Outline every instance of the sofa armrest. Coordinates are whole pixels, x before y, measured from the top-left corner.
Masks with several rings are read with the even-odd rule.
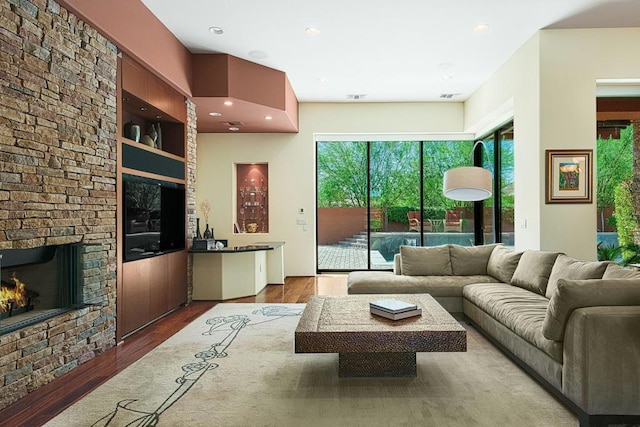
[[[402,275],[402,266],[401,257],[400,253],[398,253],[394,255],[394,259],[393,272],[395,275]]]
[[[601,415],[640,415],[640,350],[640,306],[606,306],[575,309],[567,324],[563,349],[563,393],[587,413]]]
[[[578,280],[558,279],[557,288],[550,300],[542,328],[543,335],[548,339],[561,342],[566,335],[565,330],[568,320],[575,309],[586,307],[607,306],[640,306],[640,279],[594,279]]]

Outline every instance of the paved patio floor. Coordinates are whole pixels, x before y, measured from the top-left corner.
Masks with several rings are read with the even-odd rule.
[[[318,248],[318,268],[321,270],[342,270],[367,269],[367,250],[359,248],[337,245],[320,245]],[[374,250],[371,253],[372,269],[392,269],[393,262],[388,262],[378,251]]]

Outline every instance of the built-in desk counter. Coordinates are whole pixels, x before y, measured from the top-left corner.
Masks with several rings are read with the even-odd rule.
[[[283,248],[284,242],[260,242],[250,245],[229,247],[217,250],[189,250],[193,255],[193,300],[224,300],[256,295],[268,284],[284,284],[284,269]]]

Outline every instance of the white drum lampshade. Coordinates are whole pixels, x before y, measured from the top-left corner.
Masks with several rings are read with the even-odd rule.
[[[443,189],[445,197],[453,200],[464,201],[479,201],[491,197],[492,193],[492,176],[490,171],[479,167],[472,166],[468,167],[460,167],[449,170],[445,172]]]

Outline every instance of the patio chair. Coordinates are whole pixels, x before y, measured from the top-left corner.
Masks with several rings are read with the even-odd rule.
[[[462,221],[458,212],[452,210],[448,210],[445,214],[445,218],[443,226],[445,232],[462,232]]]
[[[415,231],[419,232],[421,230],[420,226],[421,222],[421,216],[419,211],[409,211],[407,214],[409,222],[409,231]],[[423,231],[432,232],[433,230],[433,224],[426,218],[422,225]]]

